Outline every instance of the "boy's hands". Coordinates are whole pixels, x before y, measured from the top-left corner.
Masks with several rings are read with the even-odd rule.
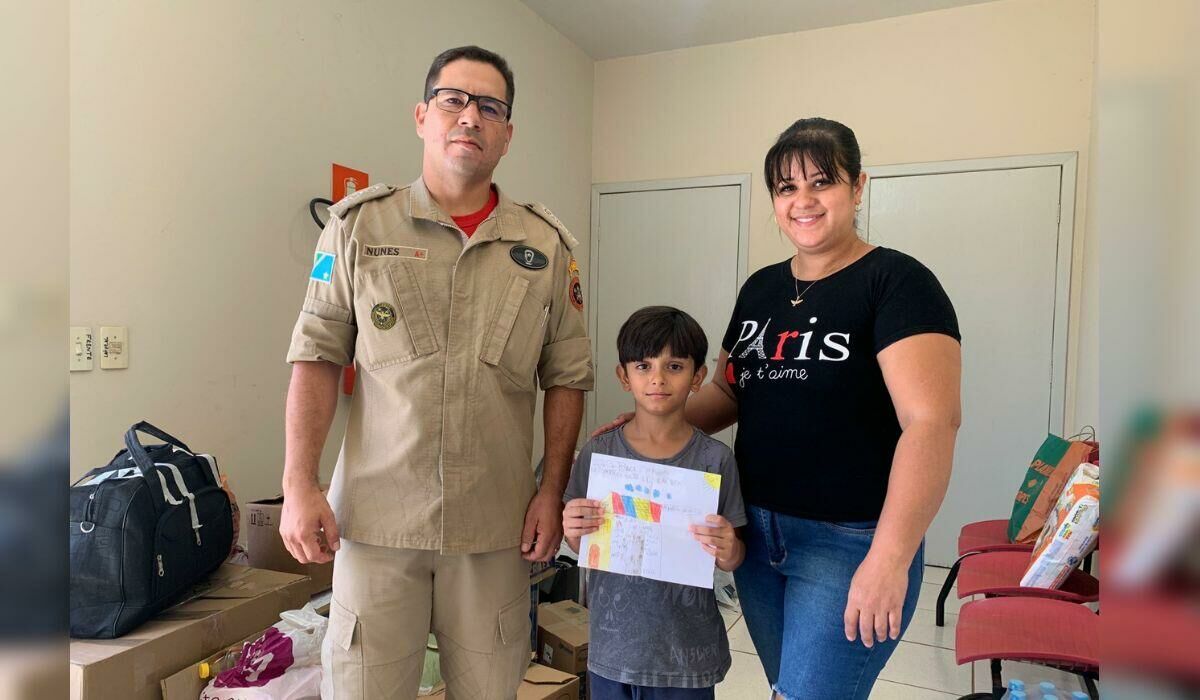
[[[718,515],[710,515],[706,517],[707,525],[690,525],[689,530],[693,536],[710,555],[714,556],[718,567],[726,571],[732,571],[738,567],[744,558],[744,546],[735,529],[727,519]],[[566,504],[563,514],[563,522],[564,534],[571,548],[578,552],[581,536],[597,532],[604,516],[603,506],[599,501],[582,498],[572,500]]]
[[[563,522],[564,534],[573,550],[578,552],[580,538],[584,535],[596,532],[603,520],[603,508],[599,501],[582,498],[577,498],[568,502],[564,508],[563,515]]]
[[[744,546],[730,522],[722,516],[713,514],[706,517],[707,525],[690,525],[689,530],[706,551],[715,557],[717,566],[725,571],[732,571],[740,564],[744,557]]]

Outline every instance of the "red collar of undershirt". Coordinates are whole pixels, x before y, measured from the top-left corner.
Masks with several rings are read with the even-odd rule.
[[[489,192],[489,197],[484,207],[476,212],[462,216],[453,216],[452,218],[457,226],[469,237],[473,234],[479,225],[488,218],[498,204],[498,193],[495,187],[491,186]]]

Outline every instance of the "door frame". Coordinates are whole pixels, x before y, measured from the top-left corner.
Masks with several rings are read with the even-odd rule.
[[[1071,294],[1078,152],[1061,152],[1018,156],[872,166],[863,166],[869,177],[862,197],[868,204],[861,213],[860,229],[870,238],[870,187],[873,179],[986,171],[1052,167],[1060,167],[1058,229],[1056,251],[1056,271],[1050,378],[1050,404],[1048,408],[1047,425],[1048,432],[1063,435],[1073,432],[1065,424],[1066,392]]]
[[[736,186],[740,188],[737,272],[737,289],[734,296],[740,290],[748,275],[748,261],[751,175],[747,173],[698,177],[604,183],[593,183],[591,190],[591,201],[588,284],[588,298],[592,300],[588,312],[588,330],[593,358],[598,357],[598,339],[597,296],[600,273],[599,249],[602,232],[600,217],[600,199],[602,195],[628,193]],[[585,424],[591,425],[595,418],[597,395],[593,390],[586,401]]]

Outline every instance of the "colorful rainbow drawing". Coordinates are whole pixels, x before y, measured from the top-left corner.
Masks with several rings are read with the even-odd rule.
[[[648,499],[622,495],[612,491],[611,496],[613,515],[621,515],[635,518],[642,521],[654,523],[661,523],[662,504]]]

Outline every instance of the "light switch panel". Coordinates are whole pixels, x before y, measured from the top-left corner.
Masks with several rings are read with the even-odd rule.
[[[70,371],[88,371],[93,369],[94,341],[91,327],[70,327],[68,352]]]
[[[105,369],[127,368],[129,351],[127,327],[108,326],[100,328],[100,368]]]

